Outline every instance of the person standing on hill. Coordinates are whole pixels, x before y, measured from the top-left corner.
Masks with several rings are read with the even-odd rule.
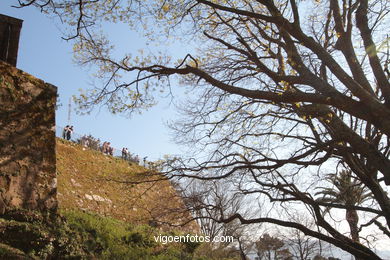
[[[69,125],[65,125],[67,126],[63,129],[62,135],[63,139],[66,139],[67,137],[67,133],[70,126]]]
[[[123,148],[122,151],[122,159],[127,160],[128,158],[128,149],[127,148]]]
[[[122,151],[122,159],[125,159],[125,149],[123,146]]]
[[[113,156],[113,152],[114,148],[110,146],[110,142],[108,142],[108,154],[112,156]]]
[[[143,166],[146,167],[147,167],[147,160],[148,156],[145,156],[143,159]]]
[[[73,126],[70,126],[67,131],[66,134],[66,139],[69,141],[71,138],[71,136],[73,132]]]
[[[104,153],[106,153],[107,146],[107,142],[105,141],[102,146],[101,148],[101,152]]]

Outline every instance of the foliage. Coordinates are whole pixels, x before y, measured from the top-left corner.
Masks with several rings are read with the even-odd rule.
[[[265,233],[255,244],[258,256],[262,259],[272,260],[273,259],[292,259],[292,256],[288,248],[285,247],[285,243],[283,241],[276,237],[271,236],[267,233]]]
[[[0,226],[1,230],[0,257],[12,259],[44,259],[76,258],[81,259],[148,259],[152,260],[175,259],[181,259],[186,260],[197,259],[192,256],[193,252],[197,245],[182,243],[172,243],[164,245],[155,242],[153,236],[161,234],[161,230],[144,225],[134,225],[98,215],[77,210],[63,210],[60,215],[52,213],[50,217],[40,215],[40,213],[36,213],[34,218],[27,218],[19,217],[20,221],[0,219]],[[19,214],[25,214],[21,210]],[[32,215],[28,211],[26,215]],[[176,235],[175,231],[171,235]]]
[[[9,212],[0,219],[1,233],[0,238],[2,242],[1,247],[2,254],[4,254],[4,258],[14,259],[38,259],[57,258],[61,256],[78,257],[86,257],[91,255],[83,249],[81,245],[81,237],[76,233],[71,230],[64,219],[56,214],[47,212],[43,214],[39,212],[19,209],[15,210]]]
[[[21,251],[17,249],[11,247],[4,244],[0,243],[0,258],[3,259],[29,259],[29,257]]]
[[[363,185],[361,183],[357,178],[353,176],[351,171],[347,170],[342,170],[338,173],[328,175],[327,181],[334,185],[334,187],[328,188],[321,188],[321,191],[316,193],[324,196],[316,200],[326,203],[335,203],[340,204],[346,206],[346,219],[350,227],[351,236],[354,241],[359,241],[359,233],[358,224],[359,218],[356,210],[350,207],[356,206],[360,206],[366,201],[372,198],[372,193]],[[325,211],[329,211],[328,207]]]
[[[75,57],[82,65],[97,65],[96,76],[104,82],[103,86],[82,94],[79,100],[82,109],[88,109],[97,104],[105,104],[113,112],[133,112],[154,104],[154,88],[171,93],[170,84],[175,75],[190,93],[188,101],[182,103],[183,118],[171,126],[177,134],[176,141],[194,149],[184,158],[167,161],[166,174],[170,177],[188,177],[206,180],[229,180],[236,193],[259,202],[252,215],[245,215],[238,212],[220,218],[218,222],[230,222],[237,219],[243,224],[268,223],[297,229],[306,234],[333,244],[358,257],[369,259],[381,259],[370,247],[370,238],[383,234],[383,239],[390,240],[390,200],[387,193],[390,182],[390,126],[389,39],[386,33],[389,23],[390,2],[386,0],[331,0],[327,1],[265,0],[252,1],[244,0],[192,0],[106,1],[18,0],[21,5],[39,5],[44,11],[57,13],[73,29],[71,37],[75,39]],[[199,51],[182,57],[176,62],[157,51],[133,56],[126,54],[119,58],[107,36],[99,34],[99,23],[104,21],[121,22],[140,28],[151,38],[178,36],[199,44]],[[370,204],[356,206],[318,201],[314,198],[318,188],[326,186],[326,173],[339,167],[351,169],[358,181],[374,195]],[[333,220],[337,210],[351,208],[365,217],[365,223],[358,228],[367,229],[366,243],[362,244],[346,236]],[[315,221],[317,228],[311,229],[289,219],[297,211],[303,211]],[[324,208],[331,208],[327,215]]]
[[[214,245],[211,243],[202,243],[196,250],[194,254],[194,255],[200,259],[225,260],[236,260],[240,259],[239,254],[237,251],[232,248],[227,248],[223,246]]]
[[[360,181],[355,177],[353,176],[351,171],[347,170],[342,170],[335,174],[329,174],[326,179],[330,183],[334,185],[333,187],[325,187],[321,188],[321,191],[317,192],[316,195],[323,195],[323,197],[318,199],[325,202],[335,202],[340,203],[347,206],[354,206],[363,204],[364,201],[366,201],[372,197],[372,193],[370,193],[366,187],[362,185]]]
[[[85,135],[80,138],[81,139],[77,139],[77,143],[78,143],[84,146],[94,150],[100,151],[101,149],[101,143],[100,139],[93,137],[90,133],[88,136]]]
[[[84,246],[88,252],[92,253],[100,259],[188,259],[192,259],[191,255],[185,253],[186,249],[186,245],[175,244],[162,247],[154,241],[153,236],[159,234],[159,231],[148,226],[135,226],[110,218],[104,217],[94,214],[77,211],[64,211],[63,214],[69,223],[70,228],[81,235],[84,241]]]

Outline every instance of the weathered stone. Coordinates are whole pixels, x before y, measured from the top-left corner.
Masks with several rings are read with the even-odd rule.
[[[20,33],[23,21],[19,19],[0,14],[0,60],[5,61],[14,66],[16,66]]]
[[[3,62],[0,62],[0,214],[5,214],[10,210],[17,208],[40,210],[55,210],[57,206],[56,191],[57,191],[56,182],[55,135],[54,129],[55,123],[56,87],[46,83]]]
[[[70,179],[72,184],[76,187],[80,187],[82,186],[78,183],[72,178]]]
[[[85,194],[85,198],[87,198],[89,200],[93,200],[99,202],[106,202],[110,204],[113,202],[110,199],[101,197],[101,196],[93,194],[89,195],[90,194]]]

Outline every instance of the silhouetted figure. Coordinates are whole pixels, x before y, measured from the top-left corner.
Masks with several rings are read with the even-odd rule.
[[[66,134],[66,139],[69,141],[71,138],[71,136],[73,132],[73,126],[70,126],[67,131]]]
[[[147,160],[147,156],[143,158],[143,164],[145,168],[146,166]]]
[[[63,130],[62,135],[63,139],[66,139],[67,137],[67,133],[70,126],[68,124]]]

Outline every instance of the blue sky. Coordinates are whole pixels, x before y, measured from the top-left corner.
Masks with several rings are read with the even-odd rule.
[[[61,26],[57,20],[49,18],[34,8],[17,9],[9,7],[17,1],[8,0],[0,2],[0,13],[24,20],[19,45],[18,63],[17,67],[22,70],[58,87],[59,98],[61,105],[56,113],[56,126],[63,126],[67,124],[68,112],[68,105],[70,97],[79,93],[79,89],[91,88],[90,84],[91,80],[89,71],[76,65],[72,60],[72,43],[61,39]],[[109,141],[116,148],[128,147],[131,152],[138,154],[142,157],[147,156],[151,160],[156,160],[166,154],[178,154],[182,152],[179,147],[170,141],[171,137],[164,122],[174,119],[175,114],[173,106],[169,104],[168,100],[162,100],[158,105],[140,115],[134,115],[130,119],[120,115],[112,115],[103,108],[97,108],[89,115],[79,116],[72,110],[71,115],[71,123],[75,128],[75,132],[81,134],[90,134],[103,140]],[[141,48],[145,47],[145,41],[136,32],[131,32],[124,26],[110,27],[110,36],[121,38],[123,46],[134,52]]]

